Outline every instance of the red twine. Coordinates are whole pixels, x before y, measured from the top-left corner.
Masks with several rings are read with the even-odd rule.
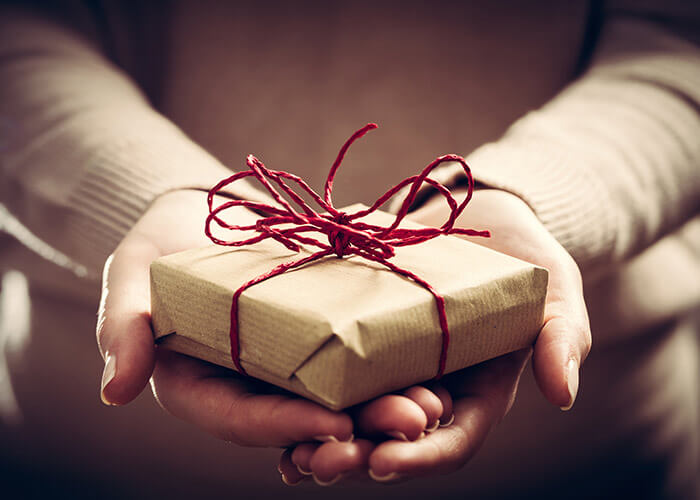
[[[444,374],[450,338],[444,299],[429,283],[410,271],[399,267],[388,260],[395,255],[395,247],[418,244],[441,235],[454,234],[489,237],[490,232],[452,227],[472,197],[474,184],[469,167],[461,156],[450,154],[438,157],[425,167],[421,173],[404,179],[385,193],[369,208],[350,214],[337,210],[331,203],[334,177],[347,151],[353,142],[378,126],[372,122],[357,131],[345,142],[329,172],[322,198],[299,177],[291,173],[269,169],[252,154],[246,160],[249,170],[236,173],[214,186],[208,193],[209,214],[206,220],[205,233],[215,244],[234,247],[254,244],[270,237],[296,253],[300,251],[299,243],[316,247],[320,250],[306,257],[281,264],[241,285],[233,294],[230,316],[231,359],[239,372],[247,374],[240,362],[240,349],[238,315],[238,301],[241,294],[251,286],[295,268],[333,254],[339,257],[354,255],[383,265],[392,271],[412,280],[430,292],[435,299],[442,335],[442,347],[436,379]],[[445,199],[450,209],[450,216],[440,228],[427,227],[415,229],[407,229],[398,227],[408,212],[421,186],[424,182],[436,189]],[[214,196],[225,187],[239,180],[253,175],[269,192],[280,207],[247,200],[230,200],[214,208]],[[468,181],[467,197],[459,205],[445,186],[426,176],[441,163],[454,161],[461,164]],[[404,187],[412,185],[392,224],[384,227],[357,221],[375,211]],[[225,222],[217,214],[237,205],[270,215],[258,220],[255,224],[242,226]],[[253,230],[260,234],[244,240],[234,241],[221,240],[212,235],[211,227],[212,222],[225,229],[236,231]],[[285,180],[294,182],[314,200],[326,213],[317,213],[296,193],[287,184]],[[276,184],[302,211],[297,211],[283,198],[272,183]],[[317,240],[306,233],[321,233],[326,234],[328,243]]]

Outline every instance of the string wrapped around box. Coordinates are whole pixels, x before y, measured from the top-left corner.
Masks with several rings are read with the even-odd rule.
[[[217,245],[236,247],[251,245],[270,238],[279,242],[291,251],[300,252],[300,244],[319,248],[316,252],[301,258],[283,263],[241,285],[233,294],[230,316],[230,330],[231,358],[234,365],[241,374],[247,374],[240,361],[239,317],[239,298],[246,289],[289,270],[335,254],[339,258],[353,255],[381,264],[393,272],[410,279],[430,292],[435,300],[442,337],[442,347],[435,378],[440,378],[444,374],[450,341],[450,333],[445,307],[445,299],[428,282],[409,270],[393,264],[390,260],[395,254],[394,248],[419,244],[442,235],[452,234],[489,237],[489,231],[455,228],[454,224],[472,198],[474,183],[469,166],[461,156],[450,154],[438,157],[425,167],[421,173],[404,179],[384,193],[371,207],[348,213],[335,209],[332,200],[333,183],[336,174],[350,146],[369,131],[377,128],[376,124],[370,123],[358,130],[344,143],[328,174],[322,198],[299,177],[288,172],[269,169],[255,156],[249,155],[246,160],[249,170],[238,172],[218,183],[208,193],[209,214],[206,219],[205,234]],[[424,183],[433,187],[446,201],[450,210],[449,218],[439,227],[403,228],[399,227],[414,202],[419,190]],[[279,206],[248,200],[230,200],[214,207],[215,196],[228,186],[247,177],[255,177],[268,192]],[[467,181],[467,195],[459,205],[447,188],[427,175],[444,162],[458,162],[463,168]],[[358,220],[376,211],[391,198],[408,186],[410,187],[392,223],[387,226],[379,226]],[[239,205],[266,215],[249,225],[238,225],[225,222],[220,216],[221,212]],[[225,230],[238,231],[255,231],[257,235],[241,240],[225,240],[212,235],[212,223]],[[293,182],[313,199],[322,209],[321,213],[314,210],[285,181]],[[273,183],[287,195],[302,211],[297,210],[284,199]],[[327,244],[313,236],[320,233],[326,236]]]

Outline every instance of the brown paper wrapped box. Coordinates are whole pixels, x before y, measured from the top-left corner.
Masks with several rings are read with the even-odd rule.
[[[336,410],[435,377],[443,341],[434,297],[421,286],[375,263],[354,256],[342,259],[332,256],[269,279],[246,290],[239,299],[240,361],[248,374],[294,392]],[[417,245],[398,248],[392,262],[417,274],[431,284],[445,299],[451,337],[445,374],[533,344],[541,326],[548,275],[546,270],[453,236],[441,236]],[[160,258],[151,264],[152,321],[156,339],[162,346],[233,369],[229,336],[231,302],[234,291],[242,284],[281,263],[301,257],[273,240],[266,240],[255,245],[238,248],[214,246],[186,251]],[[394,217],[378,211],[363,220],[377,224],[389,224]],[[358,205],[344,209],[352,213]]]

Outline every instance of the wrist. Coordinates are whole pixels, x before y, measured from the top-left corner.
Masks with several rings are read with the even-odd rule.
[[[508,191],[484,186],[479,186],[474,190],[472,198],[459,219],[460,225],[468,224],[473,221],[476,225],[483,218],[483,214],[494,211],[506,211],[537,219],[534,211],[522,198]],[[449,216],[450,210],[443,196],[435,195],[429,199],[419,208],[410,214],[410,218],[419,223],[429,226],[441,226]],[[459,204],[467,194],[467,190],[463,188],[452,189],[452,194]]]

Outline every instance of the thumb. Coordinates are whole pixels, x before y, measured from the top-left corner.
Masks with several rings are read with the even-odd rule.
[[[102,294],[98,313],[97,336],[98,345],[105,362],[101,386],[101,397],[104,403],[110,405],[123,405],[137,397],[143,390],[153,372],[155,360],[155,350],[150,321],[149,267],[152,260],[161,254],[156,247],[146,240],[136,241],[134,236],[127,236],[123,243],[108,259],[104,269]]]
[[[547,321],[541,331],[536,343],[533,358],[533,366],[536,380],[541,391],[550,402],[564,410],[569,410],[573,405],[578,392],[580,368],[590,349],[591,343],[591,335],[587,323],[583,325],[576,325],[562,316],[554,316]]]

